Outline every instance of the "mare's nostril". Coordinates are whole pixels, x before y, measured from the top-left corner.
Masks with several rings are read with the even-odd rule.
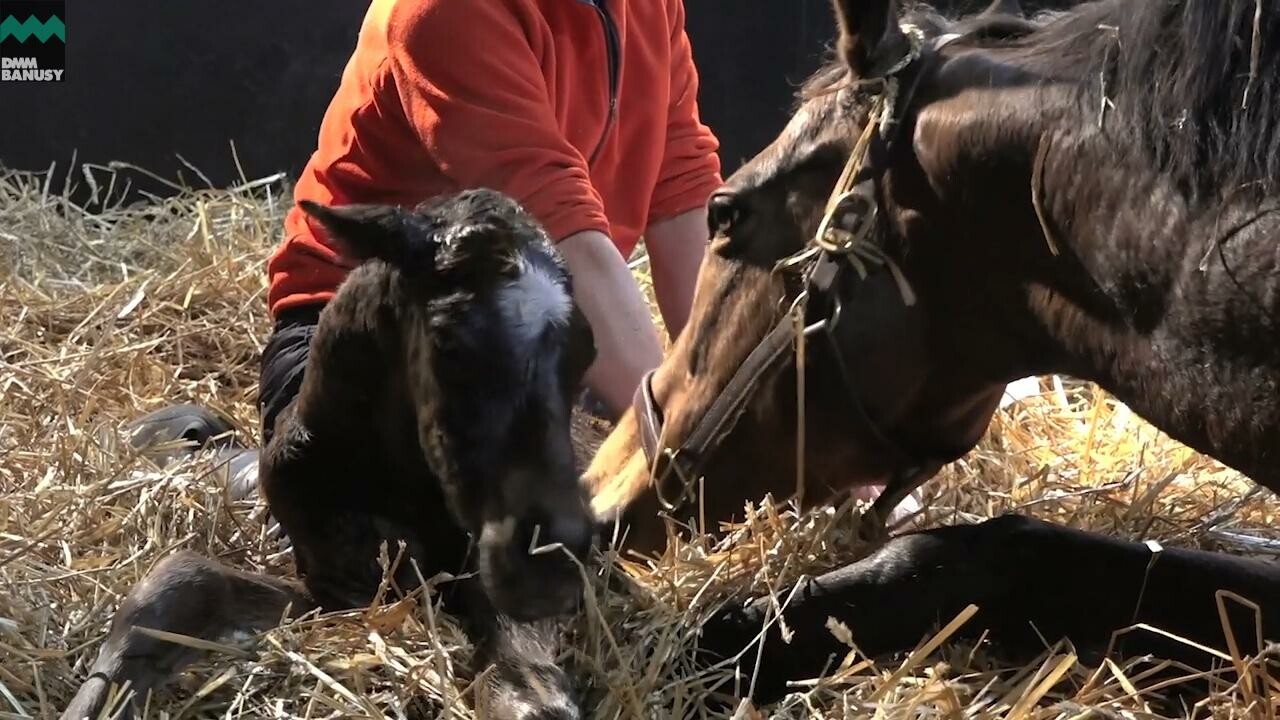
[[[725,235],[731,232],[735,223],[740,219],[741,209],[736,197],[731,191],[722,190],[715,193],[708,202],[707,211],[708,228],[712,236]]]

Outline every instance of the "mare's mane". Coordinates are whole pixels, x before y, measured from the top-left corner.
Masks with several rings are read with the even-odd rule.
[[[1280,5],[1264,0],[1092,0],[1067,11],[1043,12],[1029,20],[998,16],[949,18],[922,4],[911,4],[901,14],[901,20],[919,27],[928,37],[957,32],[969,46],[1002,50],[998,61],[1015,65],[1048,81],[1076,85],[1080,121],[1099,128],[1121,148],[1134,148],[1190,197],[1207,200],[1248,188],[1253,195],[1276,193],[1280,179],[1280,72]],[[833,58],[801,87],[801,101],[832,94],[848,84],[850,74],[843,63]]]

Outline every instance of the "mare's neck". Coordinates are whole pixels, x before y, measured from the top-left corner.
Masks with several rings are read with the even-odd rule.
[[[1044,278],[1027,286],[1027,302],[1032,316],[1047,335],[1051,366],[1041,370],[1066,372],[1097,382],[1170,436],[1233,467],[1275,490],[1280,490],[1280,255],[1280,214],[1260,214],[1258,203],[1239,200],[1194,208],[1157,175],[1114,163],[1107,165],[1088,148],[1078,147],[1050,162],[1045,176],[1054,178],[1053,197],[1045,205],[1064,252],[1048,264]]]

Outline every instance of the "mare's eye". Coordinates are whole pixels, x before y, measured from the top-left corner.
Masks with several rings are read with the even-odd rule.
[[[735,194],[727,191],[721,191],[714,194],[708,202],[708,212],[707,216],[708,228],[712,237],[727,236],[741,219],[742,215],[742,207]]]

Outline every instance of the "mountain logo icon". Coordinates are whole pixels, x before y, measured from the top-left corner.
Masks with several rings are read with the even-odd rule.
[[[65,25],[61,18],[56,15],[51,16],[47,21],[40,21],[34,15],[30,15],[24,20],[20,22],[16,17],[9,15],[0,20],[0,43],[9,38],[15,39],[20,43],[26,43],[31,37],[42,43],[46,43],[52,38],[56,38],[65,43]]]

